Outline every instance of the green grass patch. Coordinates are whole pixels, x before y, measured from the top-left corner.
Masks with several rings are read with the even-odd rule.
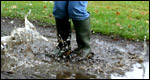
[[[135,40],[140,39],[138,40],[143,40],[145,35],[146,37],[147,35],[147,40],[149,40],[149,1],[89,1],[88,4],[87,10],[90,12],[91,16],[91,29],[96,32],[100,32],[106,35],[115,35],[120,36],[124,38]],[[28,14],[29,9],[32,9],[31,15],[27,16],[30,21],[39,21],[39,24],[42,25],[55,25],[55,22],[54,17],[52,13],[54,4],[53,3],[52,1],[9,1],[1,1],[1,16],[13,18],[18,18],[24,20],[24,16],[27,12]]]
[[[52,14],[53,6],[53,2],[51,1],[43,2],[45,1],[1,1],[1,16],[6,16],[10,18],[16,18],[16,17],[20,19],[24,20],[25,13],[26,15],[29,11],[29,9],[33,10],[31,11],[31,15],[28,16],[28,19],[31,21],[39,21],[40,26],[41,25],[44,25],[46,23],[50,25],[54,25],[55,23],[54,16]]]

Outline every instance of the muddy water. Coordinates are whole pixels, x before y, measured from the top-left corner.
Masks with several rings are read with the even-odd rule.
[[[144,47],[143,42],[137,42],[118,38],[117,40],[112,38],[109,36],[105,36],[98,33],[92,35],[91,38],[91,44],[92,50],[95,54],[91,59],[82,61],[77,61],[76,58],[70,60],[59,58],[50,58],[45,56],[44,54],[47,54],[51,52],[54,48],[57,43],[56,42],[56,33],[55,29],[56,28],[44,26],[46,27],[36,25],[37,23],[38,22],[33,22],[33,23],[40,34],[47,37],[49,40],[49,42],[44,41],[40,40],[36,40],[31,44],[30,45],[32,49],[32,52],[27,52],[27,54],[22,51],[28,45],[22,45],[24,44],[14,46],[13,50],[10,51],[8,55],[3,58],[1,56],[1,79],[23,79],[63,79],[61,78],[70,79],[99,79],[97,78],[103,79],[107,79],[126,78],[124,79],[133,78],[140,78],[140,79],[144,78],[148,79],[149,77],[149,42],[145,43],[147,44],[146,53],[144,58],[144,62],[141,62],[141,61],[140,57],[142,52],[144,51]],[[1,18],[1,36],[11,35],[10,34],[11,30],[16,26],[17,27],[24,26],[24,21],[21,21],[17,19]],[[77,47],[75,34],[73,32],[72,34],[72,40],[71,42],[72,50],[76,48]],[[34,56],[34,60],[33,58],[31,54],[35,55]]]
[[[111,78],[114,79],[149,79],[149,62],[144,62],[143,65],[139,64],[140,63],[133,64],[131,70],[125,73],[125,76],[119,76],[116,74],[111,75]],[[146,67],[144,68],[146,69],[142,69],[142,66]]]

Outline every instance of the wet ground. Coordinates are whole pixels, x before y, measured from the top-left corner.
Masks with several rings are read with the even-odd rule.
[[[112,79],[121,78],[125,79],[132,78],[140,78],[140,79],[144,78],[149,79],[149,42],[146,42],[147,47],[145,49],[143,43],[143,41],[134,41],[122,39],[118,37],[114,38],[110,36],[106,36],[99,33],[93,33],[91,37],[91,46],[92,50],[95,54],[94,55],[91,59],[80,61],[76,61],[76,59],[69,60],[58,58],[50,58],[45,56],[44,54],[48,54],[49,53],[55,48],[56,42],[56,30],[54,27],[48,26],[38,26],[36,21],[32,23],[35,25],[38,32],[49,39],[49,42],[39,40],[35,40],[32,44],[30,44],[32,48],[32,52],[27,52],[26,57],[29,57],[27,58],[21,54],[26,54],[20,51],[27,45],[16,45],[10,53],[8,58],[6,59],[2,57],[1,58],[1,79],[40,79],[72,79],[104,79]],[[10,33],[14,28],[14,26],[19,27],[23,27],[25,22],[17,19],[11,19],[2,17],[1,20],[1,36],[11,35],[10,34]],[[75,33],[72,33],[72,40],[71,42],[72,50],[76,48],[77,47]],[[145,54],[143,59],[139,58],[144,50],[146,51],[146,54]],[[31,53],[35,53],[32,55],[36,55],[33,60],[30,54]]]

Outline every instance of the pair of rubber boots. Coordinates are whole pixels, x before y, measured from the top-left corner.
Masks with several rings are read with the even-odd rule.
[[[90,17],[89,17],[84,20],[73,20],[72,19],[75,30],[76,34],[76,41],[78,46],[73,52],[73,54],[77,54],[77,57],[78,55],[80,59],[82,59],[89,58],[91,54],[90,41],[91,34],[90,23]],[[59,19],[55,18],[56,24],[57,33],[58,45],[57,45],[55,50],[52,50],[54,51],[50,54],[48,55],[52,55],[51,54],[59,57],[66,56],[70,55],[71,53],[71,44],[70,46],[71,38],[71,26],[69,18],[63,19]]]

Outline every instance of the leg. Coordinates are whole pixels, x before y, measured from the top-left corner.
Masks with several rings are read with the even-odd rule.
[[[69,1],[68,11],[69,15],[69,17],[73,19],[74,20],[83,20],[89,17],[90,15],[87,11],[86,9],[87,7],[88,2],[86,1]]]
[[[58,44],[55,50],[53,50],[52,54],[47,55],[49,56],[54,55],[59,57],[66,53],[70,52],[71,48],[70,46],[71,32],[71,27],[68,15],[68,10],[67,12],[68,8],[67,9],[68,5],[68,1],[55,1],[54,4],[53,15],[54,13],[55,18],[57,33]]]
[[[78,46],[78,48],[74,52],[82,58],[80,59],[84,59],[89,57],[91,53],[90,42],[91,31],[90,26],[90,14],[86,11],[87,1],[70,1],[69,4],[69,14],[72,19],[74,26],[74,27],[76,31],[76,38],[78,39],[76,39]]]
[[[68,8],[67,10],[68,6],[68,1],[54,1],[53,16],[54,14],[55,18],[62,19],[68,17]]]

